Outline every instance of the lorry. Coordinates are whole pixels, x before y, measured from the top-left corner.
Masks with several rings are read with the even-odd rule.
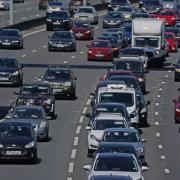
[[[145,51],[147,56],[149,57],[149,61],[151,62],[155,62],[157,65],[162,66],[165,59],[167,53],[166,50],[165,31],[165,21],[164,19],[146,18],[134,18],[132,22],[132,39],[131,46],[133,47],[144,48]]]

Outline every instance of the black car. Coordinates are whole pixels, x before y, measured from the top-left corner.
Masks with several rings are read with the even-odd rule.
[[[180,58],[178,58],[176,64],[173,66],[175,66],[174,75],[174,81],[180,81]]]
[[[68,12],[66,11],[55,11],[53,12],[48,14],[46,20],[46,30],[49,31],[55,29],[70,30],[72,26],[72,19],[71,21],[70,16]]]
[[[175,34],[177,42],[178,47],[180,47],[180,28],[178,27],[167,27],[166,30],[166,32],[171,32]]]
[[[22,35],[19,30],[15,29],[1,29],[0,32],[0,48],[16,49],[23,49],[23,40]]]
[[[17,59],[13,58],[0,58],[0,84],[16,85],[18,86],[22,84],[23,80],[23,75],[22,66]]]
[[[52,36],[50,37],[48,38],[50,38],[48,44],[48,50],[51,51],[55,50],[64,51],[76,51],[76,38],[73,32],[65,31],[57,31],[59,32],[54,32]]]
[[[146,92],[146,72],[144,68],[144,66],[142,62],[143,61],[138,60],[134,60],[122,59],[123,60],[118,60],[113,62],[114,64],[114,69],[117,70],[127,70],[132,71],[135,77],[137,77],[137,78],[139,82],[139,84],[143,92]]]
[[[16,104],[17,105],[41,105],[45,110],[46,114],[52,118],[53,119],[55,115],[55,98],[52,91],[51,87],[48,84],[44,83],[36,82],[38,83],[29,83],[23,84],[19,92],[15,92],[15,95],[17,95]]]
[[[64,96],[70,96],[73,100],[76,96],[76,84],[75,80],[77,79],[74,75],[73,71],[69,67],[63,66],[50,66],[46,71],[44,77],[41,79],[46,83],[48,83],[51,87],[55,96],[55,97]]]
[[[120,6],[123,6],[130,5],[129,0],[110,0],[108,3],[108,11],[117,11]]]
[[[109,11],[111,12],[108,12],[105,16],[103,20],[103,28],[111,28],[118,27],[122,24],[123,24],[125,20],[123,15],[121,14],[123,13],[113,11]]]
[[[0,123],[0,160],[29,160],[36,164],[37,160],[37,147],[36,138],[32,124],[28,122],[23,122],[21,119],[20,121],[16,120],[6,120]]]

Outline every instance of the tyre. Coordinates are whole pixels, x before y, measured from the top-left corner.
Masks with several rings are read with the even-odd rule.
[[[73,101],[76,97],[76,92],[75,91],[71,93],[70,96]]]
[[[42,140],[46,142],[49,140],[49,130],[47,129],[45,138]]]
[[[37,153],[34,153],[32,159],[31,157],[31,162],[32,164],[36,164],[38,159]]]
[[[55,109],[52,110],[54,111],[50,113],[51,120],[53,120],[55,117]],[[55,105],[54,104],[54,106],[55,106]]]
[[[46,29],[46,31],[51,31],[51,29],[47,24]]]

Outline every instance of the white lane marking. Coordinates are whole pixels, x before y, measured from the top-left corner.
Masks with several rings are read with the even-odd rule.
[[[75,56],[71,56],[71,59],[75,59],[77,57]]]
[[[84,120],[84,116],[80,116],[79,123],[82,124]]]
[[[22,17],[21,19],[25,20],[27,17]]]
[[[159,149],[163,149],[163,145],[159,144],[158,147]]]
[[[102,13],[100,13],[97,15],[102,16],[108,14],[105,12]]]
[[[76,134],[80,134],[81,129],[81,125],[79,125],[78,127],[77,125]]]
[[[48,45],[43,45],[42,48],[46,48],[47,46]]]
[[[28,12],[29,11],[33,8],[27,8]]]
[[[84,51],[80,51],[80,54],[84,54]]]
[[[84,107],[82,113],[83,114],[85,114],[87,111],[88,107]]]
[[[97,26],[96,25],[95,29],[99,29],[101,27]]]
[[[71,162],[70,161],[68,171],[69,173],[73,173],[74,165],[74,164],[75,163]]]
[[[46,30],[45,28],[35,31],[32,32],[24,35],[23,36],[23,37],[27,37],[31,35],[39,33]]]
[[[15,10],[14,13],[17,13],[19,11]]]
[[[168,169],[164,169],[164,171],[166,174],[170,174],[170,170]]]
[[[40,15],[41,14],[36,14],[35,17],[39,17]]]
[[[68,61],[65,61],[62,63],[67,64]]]
[[[156,137],[160,137],[160,133],[158,132],[156,132]]]
[[[163,91],[163,89],[161,88],[159,88],[159,91]]]
[[[162,97],[160,96],[162,95],[157,95],[158,98]]]
[[[166,77],[170,77],[167,75],[163,76]]]
[[[67,180],[72,180],[72,177],[67,177]]]
[[[34,49],[33,51],[32,49],[32,53],[36,53],[38,51]]]
[[[164,160],[165,159],[166,159],[164,155],[161,155],[160,158]]]
[[[155,122],[155,125],[158,126],[159,124],[159,122]]]
[[[156,106],[159,106],[159,103],[156,103]]]
[[[168,70],[169,74],[171,71],[172,70]]]
[[[74,141],[73,145],[76,146],[78,145],[79,137],[75,137],[74,140]]]
[[[159,114],[158,110],[157,112],[156,110],[155,115],[158,116]]]
[[[26,57],[26,54],[24,54],[21,56],[22,58]]]
[[[88,99],[86,103],[86,106],[89,106],[91,102],[91,99]]]
[[[76,149],[72,149],[71,155],[71,159],[75,159],[77,150]]]
[[[162,84],[165,84],[164,80],[163,82],[162,80]]]

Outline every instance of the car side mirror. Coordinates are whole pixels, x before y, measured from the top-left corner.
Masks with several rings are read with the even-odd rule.
[[[43,77],[38,77],[38,81],[42,81],[43,79]]]
[[[142,166],[141,168],[142,172],[144,172],[148,170],[148,167],[146,166]]]
[[[10,119],[11,117],[12,116],[9,115],[5,116],[5,119]]]
[[[142,102],[139,102],[137,105],[137,107],[142,108],[143,105]]]
[[[144,143],[148,141],[146,139],[142,139],[143,144]]]
[[[90,125],[89,127],[88,125],[85,129],[88,131],[92,130],[91,129]]]
[[[90,171],[91,167],[90,165],[86,165],[82,167],[84,168],[83,169],[87,171]]]
[[[165,46],[164,44],[161,48],[161,50],[165,50]]]
[[[89,95],[94,97],[95,95],[95,93],[89,93],[91,94]]]

